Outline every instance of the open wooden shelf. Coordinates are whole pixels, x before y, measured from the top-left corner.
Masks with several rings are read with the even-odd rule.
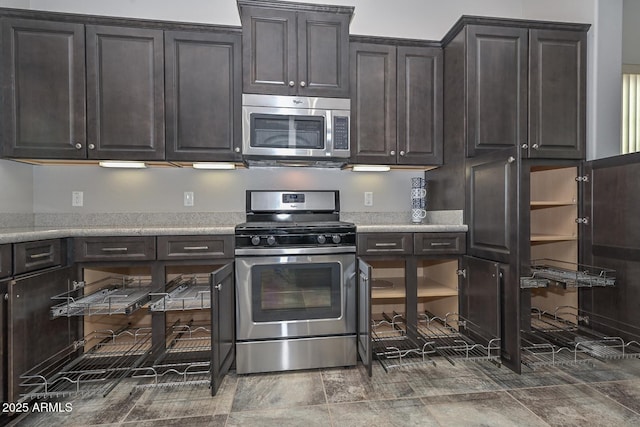
[[[375,288],[375,278],[372,290],[372,299],[404,299],[406,295],[406,291],[404,282],[404,278],[384,278],[379,281],[394,284],[390,287],[383,287]],[[432,280],[422,278],[424,279],[419,279],[418,288],[418,298],[440,297],[457,296],[458,292],[457,289],[453,288]]]

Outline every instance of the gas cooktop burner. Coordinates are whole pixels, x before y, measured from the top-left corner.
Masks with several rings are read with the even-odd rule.
[[[298,191],[294,192],[278,191],[247,191],[247,222],[237,225],[235,231],[237,248],[257,247],[338,246],[355,245],[355,234],[356,228],[353,223],[339,221],[339,196],[337,191]]]

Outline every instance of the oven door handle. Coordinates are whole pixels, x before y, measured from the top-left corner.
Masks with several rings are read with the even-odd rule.
[[[302,248],[298,247],[292,248],[239,248],[235,250],[235,256],[257,256],[280,255],[316,255],[329,254],[352,253],[356,252],[356,246],[338,246],[334,247],[328,246],[320,246],[316,247],[306,247]]]

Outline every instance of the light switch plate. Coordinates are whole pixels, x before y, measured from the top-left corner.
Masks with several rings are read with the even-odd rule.
[[[364,206],[373,206],[373,192],[364,192]]]

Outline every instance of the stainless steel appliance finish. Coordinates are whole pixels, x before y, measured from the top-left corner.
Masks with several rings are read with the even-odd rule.
[[[337,98],[321,98],[243,94],[242,131],[243,137],[242,148],[243,158],[248,165],[268,166],[280,164],[311,166],[339,166],[344,164],[350,155],[350,100]]]
[[[236,369],[239,374],[272,371],[354,365],[356,361],[356,285],[355,228],[353,224],[339,221],[339,195],[337,191],[247,191],[247,223],[236,226],[236,330],[237,346]]]

